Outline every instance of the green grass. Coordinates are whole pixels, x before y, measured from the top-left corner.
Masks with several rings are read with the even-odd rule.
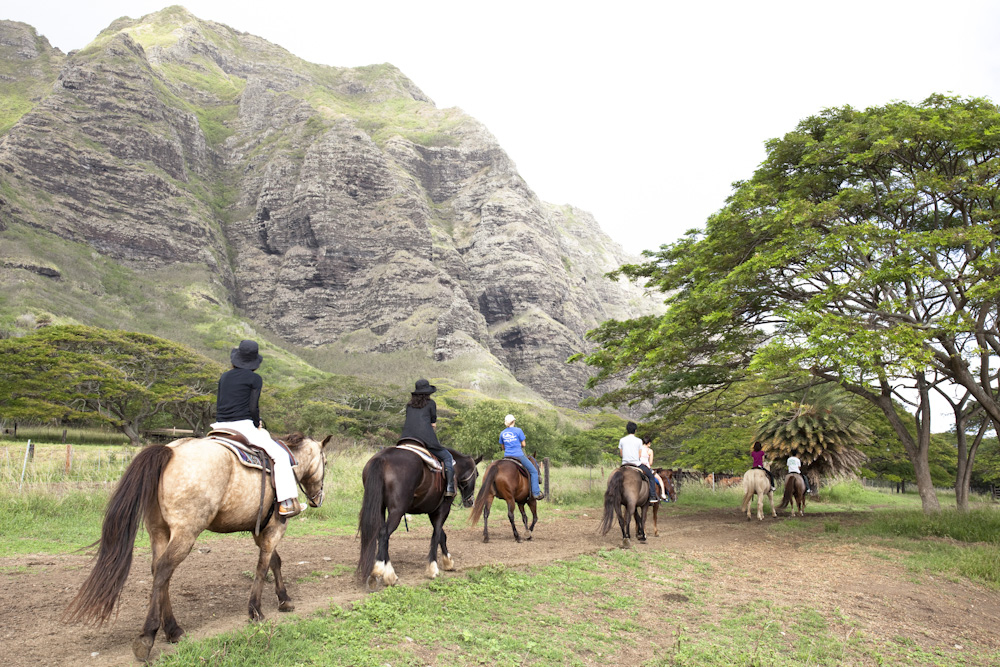
[[[296,622],[255,624],[203,641],[182,641],[176,651],[157,660],[161,665],[362,665],[579,665],[632,663],[650,666],[775,666],[868,664],[989,665],[1000,656],[996,651],[964,641],[962,648],[925,649],[906,637],[879,637],[865,632],[841,614],[795,603],[757,602],[734,605],[705,575],[706,563],[679,559],[664,551],[645,552],[612,550],[525,570],[493,565],[472,570],[465,577],[450,577],[417,586],[397,586],[372,594],[352,606],[336,606]]]

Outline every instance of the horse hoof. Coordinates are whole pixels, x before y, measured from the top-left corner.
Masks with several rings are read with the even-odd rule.
[[[629,549],[631,546],[631,542],[630,540],[626,538],[627,539],[623,539],[621,548],[624,549]]]
[[[488,536],[484,536],[483,541],[485,543],[489,543],[489,541],[490,541]]]
[[[178,628],[177,630],[167,635],[165,638],[168,643],[178,643],[185,633],[182,629]]]
[[[393,586],[398,582],[398,578],[391,563],[387,563],[385,569],[382,579],[383,583],[387,586]]]
[[[441,558],[442,568],[447,571],[454,571],[455,567],[453,558],[448,554],[444,554]]]
[[[524,539],[527,541],[531,541],[533,536],[533,535],[529,533],[529,535]]]
[[[133,653],[136,659],[142,662],[149,662],[149,656],[152,646],[152,640],[148,640],[144,637],[141,636],[134,640],[132,645]]]
[[[383,576],[385,569],[386,563],[383,561],[376,561],[373,566],[371,573],[371,576],[377,578]]]
[[[427,577],[431,579],[436,579],[439,575],[439,569],[436,561],[428,563],[426,570]]]
[[[278,608],[279,612],[290,612],[295,610],[295,606],[289,599],[280,603]]]

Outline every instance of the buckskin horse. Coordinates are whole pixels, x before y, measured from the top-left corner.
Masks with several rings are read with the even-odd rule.
[[[806,500],[806,487],[800,473],[789,473],[786,477],[783,497],[778,509],[783,509],[787,506],[792,505],[791,512],[793,517],[795,514],[795,506],[797,503],[799,516],[804,516],[804,508]]]
[[[531,540],[537,520],[537,502],[531,493],[530,482],[527,471],[514,459],[504,458],[495,461],[486,469],[483,480],[469,519],[471,525],[475,525],[482,515],[484,524],[483,535],[483,543],[489,543],[488,520],[493,499],[497,497],[502,498],[507,504],[508,516],[516,542],[523,542],[517,528],[514,515],[515,503],[519,510],[527,534],[524,540]],[[532,520],[529,526],[525,509],[525,503],[531,509]],[[529,460],[538,468],[537,460],[529,456]]]
[[[769,477],[763,469],[757,468],[750,468],[743,476],[744,496],[741,507],[741,512],[746,511],[747,519],[751,521],[751,507],[753,497],[756,493],[758,500],[757,519],[763,521],[763,512],[764,496],[768,496],[773,517],[777,517],[773,501],[773,493]]]
[[[440,545],[443,570],[454,570],[454,562],[447,548],[447,536],[443,528],[454,501],[444,496],[444,472],[430,469],[421,456],[413,451],[398,446],[385,448],[373,456],[365,465],[362,475],[364,489],[359,521],[361,548],[356,574],[357,581],[370,589],[374,588],[380,578],[384,585],[394,585],[398,580],[388,554],[388,541],[405,514],[427,514],[433,527],[426,573],[432,579],[438,576],[437,552]],[[478,473],[477,466],[482,457],[473,458],[448,448],[455,460],[455,476],[464,507],[471,507]]]
[[[169,584],[174,571],[191,550],[199,534],[205,530],[221,533],[254,531],[260,518],[262,471],[243,466],[226,446],[208,438],[184,438],[165,445],[151,445],[142,450],[127,468],[110,499],[103,522],[96,564],[65,612],[65,620],[103,624],[115,610],[131,567],[134,541],[140,524],[144,522],[150,537],[153,582],[148,611],[141,635],[133,643],[133,652],[140,661],[147,661],[158,630],[162,628],[168,642],[177,642],[184,632],[175,619],[169,595]],[[273,571],[280,612],[294,609],[281,575],[281,560],[275,548],[286,531],[286,522],[275,517],[263,524],[253,537],[260,551],[247,609],[251,620],[262,620],[261,596],[268,568]],[[296,433],[284,440],[297,460],[296,477],[311,506],[318,507],[322,504],[326,446],[332,435],[321,443]],[[268,484],[262,501],[265,508],[274,503],[274,491]]]
[[[646,543],[645,524],[646,514],[650,504],[649,499],[648,481],[644,473],[637,467],[624,465],[615,470],[609,479],[604,499],[604,511],[599,531],[604,536],[611,528],[616,515],[622,531],[622,548],[626,549],[631,547],[631,522],[634,515],[636,522],[636,535],[639,542]],[[625,511],[621,511],[624,505]]]

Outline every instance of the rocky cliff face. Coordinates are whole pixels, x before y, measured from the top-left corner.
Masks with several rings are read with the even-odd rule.
[[[585,347],[584,333],[606,318],[633,316],[654,307],[631,285],[610,283],[602,274],[630,260],[584,211],[541,203],[486,128],[457,109],[439,109],[392,65],[345,69],[312,65],[261,39],[194,17],[176,6],[137,20],[118,20],[85,49],[65,57],[47,56],[57,67],[18,70],[13,82],[40,82],[47,91],[0,138],[0,228],[27,226],[81,244],[134,270],[153,271],[200,264],[212,272],[247,318],[294,344],[375,353],[416,347],[439,361],[486,349],[524,383],[558,404],[573,404],[582,397],[586,370],[564,360]],[[27,26],[0,21],[0,44],[48,44]],[[25,45],[19,52],[38,60]]]

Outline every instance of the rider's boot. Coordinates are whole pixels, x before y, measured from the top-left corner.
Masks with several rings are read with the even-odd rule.
[[[445,473],[445,487],[444,497],[454,497],[456,494],[453,463],[448,463],[444,463]]]

